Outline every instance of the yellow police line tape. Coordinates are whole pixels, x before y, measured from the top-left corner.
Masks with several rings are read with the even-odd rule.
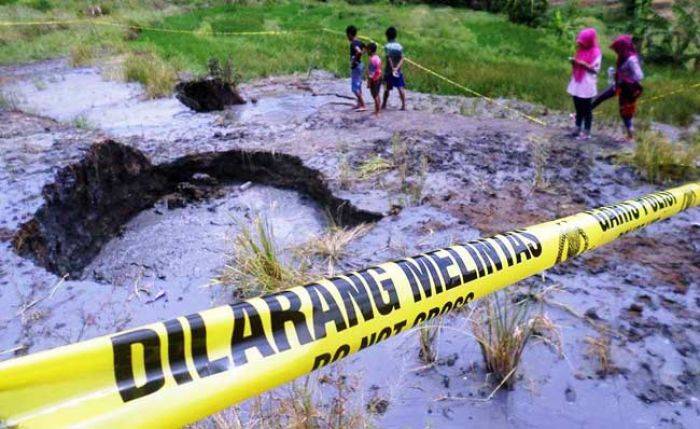
[[[700,82],[675,90],[656,96],[649,98],[644,99],[644,98],[640,100],[639,104],[647,103],[673,95],[679,93],[683,92],[700,87]]]
[[[383,264],[260,297],[22,357],[0,363],[0,425],[19,428],[76,427],[85,428],[170,427],[185,425],[329,364],[514,283],[616,239],[625,234],[700,204],[700,181],[568,217]]]

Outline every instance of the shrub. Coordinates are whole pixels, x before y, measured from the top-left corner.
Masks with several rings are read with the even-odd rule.
[[[562,7],[552,10],[547,20],[547,27],[555,33],[560,38],[573,42],[579,30],[584,27],[583,22],[585,20],[581,13],[578,0],[570,0]],[[594,26],[600,31],[599,25]]]
[[[38,10],[42,12],[46,12],[52,9],[54,7],[53,6],[50,1],[46,0],[33,0],[28,3],[28,5],[32,8]]]
[[[505,10],[511,22],[525,24],[531,26],[537,26],[543,24],[548,8],[548,0],[508,0],[505,6]]]
[[[672,7],[675,19],[666,21],[657,29],[652,30],[648,36],[646,57],[647,61],[663,64],[670,64],[677,67],[681,67],[693,61],[696,70],[700,69],[700,6],[696,3],[692,3],[686,0],[678,0]]]
[[[127,81],[132,82],[138,82],[144,85],[147,95],[151,98],[156,98],[166,96],[172,93],[173,88],[177,78],[177,71],[174,66],[154,54],[146,52],[136,52],[128,55],[124,63],[124,76]]]
[[[633,36],[638,48],[648,62],[660,64],[668,64],[678,67],[683,67],[694,61],[696,70],[700,67],[700,8],[697,3],[689,0],[680,0],[674,3],[672,7],[674,18],[669,20],[663,17],[654,10],[651,0],[631,0],[626,3],[626,10],[630,17],[628,30]]]
[[[213,57],[208,60],[207,66],[210,76],[221,80],[221,81],[230,85],[234,88],[236,88],[242,79],[241,75],[235,71],[231,57],[229,55],[222,65],[218,58]]]

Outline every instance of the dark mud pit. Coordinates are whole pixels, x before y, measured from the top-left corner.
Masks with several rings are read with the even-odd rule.
[[[381,214],[360,211],[347,201],[334,196],[321,179],[318,172],[305,167],[298,157],[267,152],[235,150],[192,155],[177,159],[172,162],[155,166],[138,150],[109,140],[91,146],[79,162],[65,167],[57,173],[56,181],[45,186],[42,191],[45,202],[29,222],[23,223],[13,239],[13,246],[20,255],[32,258],[39,265],[56,274],[79,278],[83,270],[106,243],[121,231],[124,224],[141,211],[152,206],[162,198],[168,209],[185,207],[188,203],[211,199],[214,195],[224,196],[226,189],[222,189],[222,184],[253,182],[301,191],[323,206],[335,224],[342,226],[352,226],[381,219]]]
[[[625,149],[611,139],[608,129],[586,145],[566,139],[565,116],[548,115],[549,129],[524,122],[497,108],[462,98],[409,94],[410,112],[387,111],[378,119],[350,111],[347,101],[334,95],[345,92],[346,83],[323,73],[261,80],[242,87],[243,94],[259,103],[232,107],[220,113],[193,114],[173,98],[143,102],[139,87],[104,81],[96,69],[72,70],[57,62],[1,69],[7,78],[3,90],[16,94],[20,108],[46,117],[7,111],[0,113],[0,181],[3,191],[0,201],[0,301],[5,315],[0,321],[0,359],[196,311],[230,299],[231,291],[207,285],[226,263],[235,221],[259,211],[267,212],[284,249],[303,242],[324,230],[324,209],[348,211],[344,222],[375,221],[370,233],[353,242],[337,270],[348,270],[611,203],[655,190],[630,168],[616,163],[612,154]],[[463,427],[469,424],[492,427],[695,427],[700,409],[697,397],[700,366],[700,214],[693,210],[630,235],[614,243],[512,288],[516,291],[553,290],[543,309],[558,326],[564,347],[560,356],[536,341],[527,346],[515,388],[484,400],[490,391],[477,343],[469,336],[467,313],[448,317],[440,334],[437,365],[425,369],[418,358],[417,334],[411,331],[348,358],[343,371],[359,378],[360,396],[381,398],[383,414],[377,417],[377,427]],[[80,188],[80,177],[97,173],[79,169],[104,150],[132,162],[108,163],[102,179],[120,177],[123,185],[71,194],[65,190]],[[590,340],[603,334],[610,338],[612,367],[605,375],[588,352]],[[254,152],[271,163],[261,173],[259,160],[247,167],[235,157]],[[81,94],[68,108],[59,100],[78,86]],[[70,125],[78,117],[91,125],[86,129]],[[107,138],[118,141],[95,148],[92,142]],[[543,111],[535,106],[516,104],[537,115]],[[255,184],[245,191],[239,186],[249,180]],[[96,197],[94,205],[76,195]],[[50,85],[36,85],[36,79],[47,79]],[[60,279],[65,272],[82,275]]]

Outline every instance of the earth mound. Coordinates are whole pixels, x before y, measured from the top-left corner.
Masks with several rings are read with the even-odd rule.
[[[175,89],[177,99],[190,108],[198,112],[207,112],[219,110],[223,110],[226,106],[246,103],[245,99],[240,95],[234,86],[217,78],[207,78],[203,79],[183,82],[178,83]]]

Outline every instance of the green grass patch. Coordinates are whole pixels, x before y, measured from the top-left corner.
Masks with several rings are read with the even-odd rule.
[[[198,2],[176,2],[162,9],[155,1],[129,1],[130,8],[116,1],[109,9],[111,19],[172,29],[189,30],[191,34],[168,33],[143,30],[134,41],[123,29],[98,26],[38,29],[35,34],[25,29],[0,29],[0,63],[24,61],[67,53],[76,40],[93,40],[96,44],[125,43],[132,49],[151,49],[167,60],[175,60],[189,71],[204,74],[209,57],[232,57],[236,68],[245,80],[273,75],[307,71],[312,68],[322,68],[344,76],[348,75],[347,43],[343,36],[316,31],[306,33],[269,36],[221,36],[225,32],[314,29],[325,27],[342,32],[347,25],[355,24],[363,34],[383,43],[386,26],[395,25],[399,30],[399,39],[410,58],[474,90],[489,96],[514,98],[542,104],[550,108],[572,110],[571,101],[565,90],[570,74],[570,66],[567,59],[573,52],[573,40],[559,38],[552,30],[513,24],[504,16],[458,8],[379,2],[351,5],[341,1],[318,2],[307,1],[208,3],[219,6],[197,8]],[[697,88],[644,104],[640,108],[640,117],[677,124],[686,125],[700,109],[700,92]],[[658,67],[647,67],[643,100],[690,86],[700,80],[696,72]],[[59,9],[55,7],[43,13],[20,2],[0,7],[0,13],[8,13],[10,19],[34,19],[38,17],[79,16],[84,6],[77,2],[67,2],[72,7]],[[460,89],[407,65],[406,74],[409,89],[440,94],[463,94]],[[615,34],[598,16],[587,16],[582,22],[600,29],[602,46],[606,47]],[[618,113],[614,102],[601,106],[598,116],[615,117]],[[613,64],[614,53],[604,48],[604,69]],[[599,83],[602,89],[606,84],[603,72]]]
[[[125,80],[132,82],[138,82],[144,85],[147,95],[151,98],[156,98],[166,96],[171,94],[177,79],[177,68],[171,63],[150,52],[131,52],[124,61],[124,74]]]
[[[693,180],[698,178],[698,167],[697,163],[700,156],[700,132],[676,142],[672,142],[660,132],[646,129],[639,132],[636,141],[634,152],[630,155],[623,156],[623,160],[635,167],[640,174],[648,181],[654,183],[662,183],[670,181],[678,181]]]

